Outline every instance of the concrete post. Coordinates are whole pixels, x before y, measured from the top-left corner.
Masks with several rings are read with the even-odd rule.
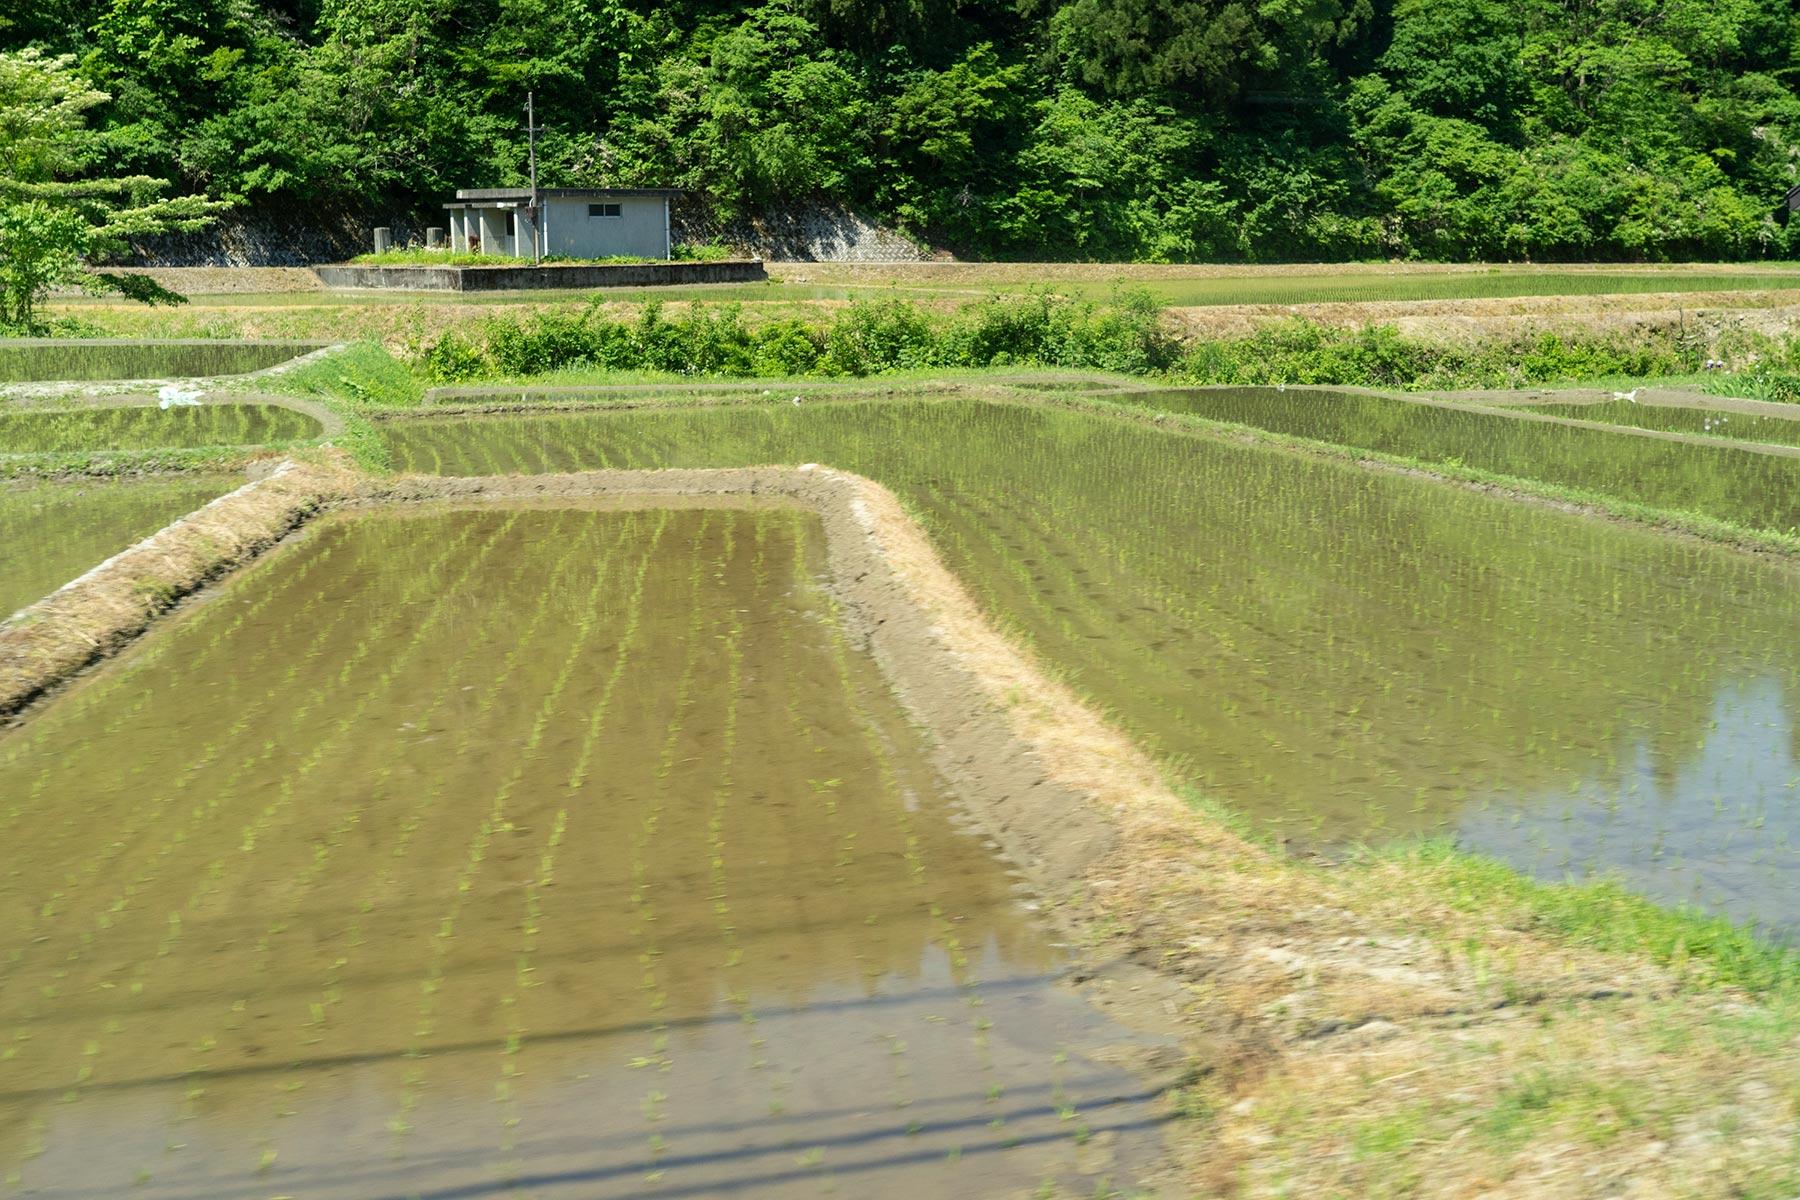
[[[378,254],[386,252],[392,248],[392,233],[390,227],[374,227],[373,235],[374,252]]]
[[[444,246],[445,238],[445,230],[441,227],[426,227],[426,247],[432,249],[440,249]]]
[[[537,245],[539,236],[537,228],[531,218],[531,211],[530,207],[520,206],[515,213],[515,227],[516,233],[513,254],[523,257],[533,257],[533,247]]]

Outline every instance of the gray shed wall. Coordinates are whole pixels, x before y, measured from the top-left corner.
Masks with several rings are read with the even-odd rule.
[[[660,259],[669,257],[663,197],[623,197],[605,201],[620,204],[620,218],[589,217],[589,200],[552,197],[544,200],[542,206],[547,255],[556,257],[591,258],[634,256]]]

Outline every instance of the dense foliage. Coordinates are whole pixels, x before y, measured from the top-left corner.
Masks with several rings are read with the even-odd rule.
[[[823,198],[848,203],[967,255],[1183,260],[1372,257],[1649,259],[1788,256],[1796,242],[1780,211],[1800,150],[1800,16],[1783,0],[841,0],[467,0],[42,0],[0,19],[0,47],[75,54],[87,81],[110,97],[99,111],[110,172],[156,177],[260,207],[319,204],[348,209],[432,201],[458,184],[519,182],[524,166],[523,95],[538,93],[545,183],[673,185],[695,190],[724,217]]]
[[[222,204],[197,194],[170,196],[167,179],[111,171],[108,136],[87,123],[86,113],[109,98],[86,83],[69,55],[46,56],[33,46],[17,52],[0,52],[0,330],[42,331],[37,304],[53,288],[66,285],[115,292],[153,304],[182,299],[141,274],[100,274],[89,269],[91,262],[124,248],[131,237],[203,228]]]
[[[1717,354],[1749,368],[1731,377],[1734,393],[1787,402],[1800,398],[1800,338],[1735,332],[1708,341],[1668,328],[1593,333],[1525,331],[1511,337],[1465,342],[1405,336],[1389,325],[1349,329],[1294,319],[1228,338],[1182,340],[1174,337],[1151,297],[1124,291],[1103,304],[1043,294],[997,297],[940,315],[899,300],[851,302],[825,321],[781,320],[748,323],[739,307],[692,304],[672,316],[652,302],[632,320],[615,319],[599,302],[584,310],[495,316],[418,344],[411,358],[428,381],[442,383],[539,376],[554,372],[650,371],[717,377],[789,376],[856,377],[910,370],[1050,367],[1108,371],[1197,384],[1358,386],[1395,389],[1489,387],[1696,375]],[[410,402],[411,393],[375,376],[348,389],[387,402]]]

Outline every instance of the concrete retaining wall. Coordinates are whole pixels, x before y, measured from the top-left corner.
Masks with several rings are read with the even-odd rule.
[[[482,291],[656,286],[693,283],[755,282],[767,278],[761,259],[710,262],[661,262],[657,263],[523,266],[369,266],[346,264],[313,267],[313,271],[327,287],[338,288],[393,289],[424,291]]]

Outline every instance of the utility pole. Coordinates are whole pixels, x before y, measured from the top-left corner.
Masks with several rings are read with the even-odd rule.
[[[534,92],[528,90],[527,107],[527,123],[530,178],[530,200],[528,212],[532,233],[532,256],[534,265],[541,263],[540,254],[539,203],[535,149],[535,135],[539,130],[535,123],[534,102]]]

